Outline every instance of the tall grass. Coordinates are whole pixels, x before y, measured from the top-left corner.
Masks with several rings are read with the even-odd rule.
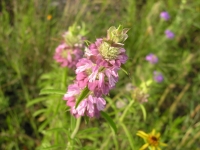
[[[200,137],[200,127],[199,116],[200,118],[199,92],[200,80],[199,73],[200,53],[199,49],[200,41],[200,24],[199,20],[200,16],[200,2],[187,0],[177,1],[154,1],[135,0],[115,1],[110,0],[54,1],[44,1],[34,0],[26,1],[12,0],[2,0],[0,6],[0,77],[0,149],[10,150],[33,149],[83,149],[87,150],[92,149],[113,149],[117,150],[126,149],[139,149],[145,142],[135,135],[138,130],[149,132],[154,128],[161,132],[162,141],[169,145],[164,149],[191,150],[196,150],[200,149],[200,144],[198,140]],[[109,96],[105,97],[107,101],[107,106],[105,110],[113,120],[117,127],[117,133],[111,128],[107,121],[100,117],[100,119],[90,119],[88,122],[82,118],[79,129],[75,136],[73,135],[76,125],[77,120],[69,114],[69,110],[62,99],[62,95],[53,94],[47,95],[39,95],[41,89],[58,89],[66,93],[68,85],[73,82],[74,77],[74,73],[70,70],[66,68],[61,68],[53,61],[52,57],[56,46],[60,43],[62,34],[74,22],[80,23],[84,22],[88,31],[87,39],[93,43],[97,37],[105,37],[107,29],[111,26],[117,26],[121,24],[130,29],[128,33],[129,37],[125,44],[129,59],[126,65],[129,76],[120,71],[120,79],[115,89],[112,90]],[[126,85],[131,84],[137,87],[144,88],[145,86],[149,96],[149,102],[140,105],[133,97],[133,90],[126,92]],[[145,56],[152,52],[157,55],[159,59],[159,63],[154,66],[145,61]],[[153,79],[153,70],[161,71],[165,80],[161,83],[156,83]],[[169,12],[171,17],[169,21],[164,21],[159,18],[160,12],[165,10]],[[175,34],[175,38],[171,40],[166,38],[164,33],[166,29],[172,30]],[[49,14],[52,19],[47,19]],[[119,109],[118,104],[122,105]]]

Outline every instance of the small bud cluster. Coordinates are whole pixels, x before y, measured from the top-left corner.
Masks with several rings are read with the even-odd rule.
[[[68,86],[68,92],[64,95],[63,99],[67,101],[67,105],[71,108],[71,114],[77,117],[84,116],[86,115],[90,117],[99,117],[101,111],[105,108],[106,102],[103,97],[103,95],[107,95],[111,89],[113,89],[118,81],[118,72],[122,64],[126,62],[128,58],[123,47],[123,42],[127,39],[128,35],[126,34],[128,30],[123,28],[120,25],[119,28],[112,27],[108,30],[107,34],[107,38],[103,39],[97,39],[95,43],[91,44],[87,49],[86,47],[84,58],[80,59],[76,65],[76,79],[73,84]]]

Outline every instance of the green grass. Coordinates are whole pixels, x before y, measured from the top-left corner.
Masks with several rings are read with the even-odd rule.
[[[1,0],[0,5],[0,99],[0,149],[5,150],[48,149],[53,150],[78,149],[91,150],[95,149],[104,150],[112,150],[131,149],[138,150],[145,142],[135,134],[138,130],[142,130],[148,133],[155,129],[160,132],[162,141],[169,145],[162,149],[177,150],[200,150],[200,145],[199,141],[200,135],[200,102],[199,98],[200,76],[199,72],[200,56],[200,1],[177,1],[171,0],[165,1],[153,0],[149,1],[141,0],[132,0],[116,1],[108,0],[56,1],[46,1],[32,0],[28,1],[12,0]],[[69,84],[73,82],[74,75],[70,70],[61,68],[54,61],[52,57],[56,47],[61,41],[61,36],[74,21],[80,24],[84,22],[88,31],[86,36],[89,41],[94,42],[96,38],[103,37],[106,35],[106,30],[111,26],[117,26],[121,24],[125,27],[130,28],[128,33],[129,37],[125,43],[125,46],[129,59],[125,66],[130,75],[128,76],[122,71],[120,71],[120,79],[115,88],[110,92],[110,96],[106,97],[107,105],[105,111],[114,122],[117,128],[116,134],[109,123],[103,118],[86,120],[82,118],[79,129],[73,138],[72,134],[76,125],[76,119],[71,116],[68,108],[62,99],[62,95],[56,94],[50,94],[38,95],[42,89],[58,89],[62,91],[66,91]],[[141,88],[148,84],[147,91],[150,96],[147,103],[140,105],[133,97],[133,91],[126,91],[125,88],[128,83]],[[159,63],[155,65],[151,65],[145,60],[145,56],[152,52],[157,55],[159,59]],[[153,70],[159,70],[164,76],[164,82],[160,83],[153,81]],[[159,15],[162,10],[168,11],[171,17],[169,21],[165,22],[160,19]],[[171,30],[176,34],[173,40],[166,39],[164,32],[167,28]],[[117,108],[117,104],[122,100],[125,106],[121,108]],[[46,19],[48,15],[52,16],[51,20]]]

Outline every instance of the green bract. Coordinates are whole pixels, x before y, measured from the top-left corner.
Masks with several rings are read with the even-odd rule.
[[[110,40],[115,43],[121,43],[125,41],[128,37],[129,36],[125,33],[127,33],[129,29],[123,29],[123,28],[120,24],[118,28],[117,28],[113,26],[109,28],[107,32],[107,36],[108,40]]]
[[[117,58],[119,54],[119,48],[117,47],[112,47],[110,43],[106,42],[104,42],[100,45],[99,50],[99,51],[104,59],[112,60]]]

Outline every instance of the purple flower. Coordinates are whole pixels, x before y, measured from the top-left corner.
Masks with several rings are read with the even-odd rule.
[[[168,12],[164,11],[160,13],[160,17],[167,21],[168,20],[170,19],[170,14],[169,16]]]
[[[154,80],[159,83],[163,81],[164,80],[163,76],[160,72],[154,71],[153,75],[154,73]]]
[[[150,54],[146,56],[146,60],[150,62],[152,64],[156,64],[158,61],[158,57],[155,55],[151,53]]]
[[[170,39],[173,39],[175,35],[174,34],[173,32],[169,30],[165,30],[166,37]]]

